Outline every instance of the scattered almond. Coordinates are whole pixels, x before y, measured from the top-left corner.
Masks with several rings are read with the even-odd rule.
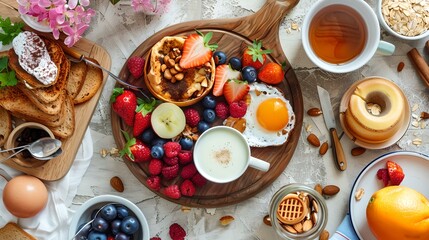
[[[314,134],[312,133],[308,135],[307,140],[310,144],[316,147],[319,147],[320,146],[320,142],[319,138]]]
[[[319,154],[322,156],[327,153],[328,147],[329,147],[327,142],[325,142],[320,146],[319,150]]]
[[[314,190],[315,190],[321,195],[322,195],[322,191],[323,189],[321,185],[320,184],[316,184],[314,188]]]
[[[401,72],[403,69],[405,65],[404,62],[401,61],[401,63],[400,61],[397,67],[397,72]]]
[[[219,220],[221,225],[224,226],[229,225],[231,222],[235,220],[233,216],[229,215],[228,215],[221,217]]]
[[[412,144],[413,144],[417,146],[421,145],[422,143],[422,139],[418,138],[416,138],[412,140]]]
[[[267,216],[264,216],[263,220],[264,224],[269,225],[267,226],[272,226],[271,219],[269,215],[265,215]]]
[[[109,154],[113,157],[118,157],[119,155],[119,149],[117,148],[112,147],[109,152]]]
[[[308,110],[307,113],[308,115],[313,116],[318,116],[322,114],[322,111],[318,108],[312,108]]]
[[[117,176],[115,176],[110,179],[110,183],[113,188],[114,189],[119,192],[123,192],[124,190],[124,186],[122,180]]]
[[[104,148],[100,150],[100,154],[102,158],[105,158],[106,157],[108,153],[107,149],[104,149]]]
[[[360,201],[363,196],[365,192],[363,188],[359,188],[356,192],[355,195],[355,199],[358,201]]]
[[[323,194],[328,196],[332,196],[337,194],[340,190],[340,188],[338,186],[334,185],[328,185],[324,187],[322,191]]]
[[[364,152],[365,154],[366,149],[362,147],[356,147],[351,150],[351,155],[354,156],[358,156],[363,154]]]
[[[429,113],[427,112],[421,112],[421,116],[420,114],[421,119],[429,119]]]
[[[191,211],[191,208],[186,206],[182,206],[181,209],[182,212],[187,213]]]
[[[319,239],[320,240],[327,240],[329,239],[329,235],[330,235],[328,231],[326,230],[322,230],[324,231],[320,234]]]

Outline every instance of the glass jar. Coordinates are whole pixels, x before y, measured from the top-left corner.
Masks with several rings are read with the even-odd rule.
[[[326,226],[328,218],[328,213],[326,204],[324,198],[319,193],[309,186],[302,184],[293,183],[284,186],[277,191],[273,196],[270,202],[269,211],[272,226],[278,235],[284,239],[314,239],[320,235]],[[294,227],[295,224],[286,224],[278,219],[278,211],[284,204],[286,200],[291,198],[291,197],[296,199],[296,197],[302,200],[297,202],[304,203],[300,211],[305,211],[306,213],[303,219],[296,224],[299,225]],[[305,231],[300,228],[304,225],[307,225],[306,229],[310,223],[306,224],[305,221],[310,221],[312,227]]]

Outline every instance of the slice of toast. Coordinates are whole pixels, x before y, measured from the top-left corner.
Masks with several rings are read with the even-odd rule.
[[[103,74],[102,70],[98,68],[91,65],[88,65],[88,70],[86,76],[85,81],[81,89],[78,94],[74,99],[74,104],[80,104],[85,102],[89,100],[95,95],[102,84],[103,80]],[[90,60],[98,64],[97,60],[92,59]]]
[[[37,240],[36,238],[25,231],[18,225],[16,223],[8,222],[4,227],[0,229],[0,239],[3,240]]]
[[[66,117],[64,123],[57,127],[50,127],[51,130],[56,137],[60,138],[65,139],[69,137],[74,133],[75,125],[75,112],[74,107],[73,100],[70,96],[66,96],[65,103],[65,115]]]
[[[11,116],[7,110],[1,107],[0,108],[0,147],[2,147],[5,143],[8,137],[12,130],[12,120]]]
[[[66,88],[69,95],[74,99],[78,94],[82,88],[83,85],[87,74],[88,67],[86,63],[82,61],[82,62],[77,63],[73,62],[71,62],[70,72],[68,77],[67,86]]]
[[[64,89],[60,94],[57,99],[53,101],[48,103],[44,103],[39,100],[34,94],[32,94],[31,90],[25,91],[27,90],[22,91],[35,106],[45,113],[52,115],[58,114],[61,110],[64,101],[67,94],[67,91]]]

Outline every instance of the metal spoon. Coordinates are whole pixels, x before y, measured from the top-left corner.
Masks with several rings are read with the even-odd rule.
[[[37,158],[35,158],[39,160],[46,161],[52,159],[62,154],[62,152],[63,152],[61,148],[59,148],[56,152],[51,155],[45,157],[41,157]]]
[[[1,160],[0,159],[0,163],[5,161],[9,159],[23,151],[27,149],[34,158],[42,160],[48,160],[52,158],[47,159],[43,159],[55,153],[61,147],[62,143],[60,140],[51,138],[49,137],[45,137],[47,138],[41,138],[30,144],[10,149],[4,150],[2,152],[13,150],[20,149],[20,150],[12,154],[6,158]]]

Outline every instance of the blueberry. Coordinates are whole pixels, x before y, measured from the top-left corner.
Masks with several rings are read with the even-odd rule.
[[[209,95],[208,95],[204,97],[202,101],[202,104],[204,108],[213,109],[214,109],[216,105],[216,101],[214,97],[215,96]]]
[[[93,231],[88,234],[88,240],[107,240],[107,238],[106,234],[100,232],[94,231]]]
[[[185,137],[183,137],[179,142],[179,143],[181,146],[183,150],[191,150],[193,146],[193,140],[189,138]]]
[[[115,235],[119,233],[120,232],[120,228],[122,221],[119,219],[115,219],[115,220],[111,222],[110,226],[110,230],[113,235]]]
[[[114,239],[117,240],[130,240],[130,236],[126,235],[128,234],[123,233],[120,233],[116,234],[116,235]]]
[[[214,60],[216,65],[218,65],[225,64],[226,62],[227,57],[225,53],[221,51],[215,51],[213,55]]]
[[[154,138],[156,139],[152,140],[152,146],[158,145],[163,146],[167,141],[166,139],[158,138]]]
[[[148,128],[145,130],[144,131],[141,136],[141,139],[143,142],[148,144],[151,143],[155,136],[155,134],[153,130],[151,129],[153,128]]]
[[[107,221],[101,217],[97,217],[93,220],[92,224],[92,228],[97,231],[100,232],[104,232],[108,229],[109,225]]]
[[[200,121],[198,124],[197,128],[200,133],[202,133],[211,127],[209,125],[208,123],[204,121]]]
[[[214,122],[216,115],[216,114],[213,109],[205,109],[203,112],[203,118],[206,122],[210,123]]]
[[[242,65],[241,60],[237,57],[233,57],[229,59],[229,64],[231,65],[232,69],[239,71],[241,71]]]
[[[153,147],[152,145],[151,152],[151,156],[154,158],[160,159],[162,158],[164,154],[164,150],[162,146],[163,145],[154,145]]]
[[[89,238],[87,238],[89,233],[92,229],[92,228],[91,224],[83,223],[78,227],[78,231],[75,233],[78,233],[75,238],[77,240],[86,240]]]
[[[116,207],[112,204],[110,204],[103,207],[100,212],[100,216],[104,219],[108,221],[110,221],[114,220],[117,216],[117,211]]]
[[[122,219],[128,216],[129,216],[129,212],[128,208],[124,207],[126,206],[120,205],[118,206],[117,207],[117,217],[118,219]]]
[[[131,216],[130,216],[123,218],[121,225],[121,231],[126,234],[130,235],[135,233],[139,229],[140,225],[138,221],[135,217]]]
[[[252,83],[256,81],[257,79],[257,72],[255,68],[251,66],[247,66],[242,69],[242,76],[244,81],[245,79],[248,83]]]

